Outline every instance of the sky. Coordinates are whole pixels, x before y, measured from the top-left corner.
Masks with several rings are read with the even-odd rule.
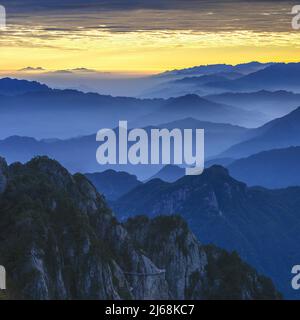
[[[206,64],[221,63],[235,64],[250,61],[259,61],[263,62],[276,61],[286,62],[299,61],[300,53],[300,31],[292,30],[291,23],[292,18],[291,11],[295,1],[251,1],[227,0],[212,1],[198,0],[97,0],[51,0],[0,0],[0,5],[5,6],[7,15],[7,30],[0,30],[0,71],[19,70],[27,67],[44,69],[27,69],[23,72],[39,72],[85,68],[102,72],[116,72],[130,74],[148,74]]]

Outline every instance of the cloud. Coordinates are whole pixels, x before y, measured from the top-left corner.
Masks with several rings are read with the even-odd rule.
[[[88,74],[97,73],[99,72],[95,70],[82,67],[77,67],[79,68],[71,69],[67,69],[52,71],[48,73],[59,74],[65,75],[70,74]]]
[[[17,71],[24,72],[31,72],[40,71],[44,71],[45,69],[41,67],[32,67],[28,66],[30,67],[26,67],[19,70]]]
[[[57,71],[53,71],[52,73],[59,74],[72,74],[72,71],[68,70],[55,70]]]
[[[98,71],[95,70],[86,68],[80,67],[82,68],[77,68],[70,70],[74,72],[85,73],[93,73]]]
[[[289,0],[262,0],[264,1],[256,0],[249,1],[233,0],[220,0],[216,1],[200,0],[128,0],[66,0],[62,1],[58,0],[29,0],[25,1],[21,0],[3,0],[0,2],[14,12],[28,12],[34,10],[42,11],[79,9],[84,10],[94,9],[101,10],[121,11],[150,9],[153,10],[185,10],[204,9],[208,7],[216,7],[222,5],[238,5],[245,2],[250,3],[263,3],[271,5],[273,3],[293,3]]]
[[[127,32],[161,30],[178,30],[211,31],[215,32],[229,30],[280,31],[290,31],[291,11],[293,2],[286,0],[270,0],[264,1],[254,0],[250,1],[230,0],[207,1],[203,0],[102,0],[67,0],[63,1],[53,0],[0,0],[7,7],[8,23],[22,25],[37,25],[44,26],[43,31],[55,36],[54,32],[63,35],[82,31],[82,28],[86,29],[103,30],[111,32]],[[134,20],[132,10],[138,10],[134,15]]]
[[[115,42],[111,50],[113,55],[116,41],[122,43],[129,39],[136,39],[131,43],[140,44],[145,52],[149,44],[157,43],[157,46],[171,45],[179,47],[185,47],[187,38],[195,48],[205,40],[206,34],[241,33],[247,31],[262,34],[264,38],[266,33],[287,33],[292,34],[291,25],[291,13],[292,2],[282,0],[262,1],[216,0],[212,1],[200,0],[104,0],[97,1],[93,0],[29,0],[25,1],[17,0],[0,0],[7,7],[8,19],[8,27],[6,31],[0,33],[0,46],[5,47],[44,48],[78,52],[82,51],[86,48],[82,45],[89,38],[89,47],[93,50],[101,48],[101,52],[108,49],[110,43]],[[278,43],[287,43],[281,41],[281,35],[278,34]],[[258,41],[261,41],[258,34]]]

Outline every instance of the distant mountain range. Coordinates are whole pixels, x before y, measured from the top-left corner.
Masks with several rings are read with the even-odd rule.
[[[49,92],[51,89],[45,85],[39,83],[35,81],[20,80],[8,78],[3,78],[1,79],[0,80],[0,95],[11,96],[17,95],[21,95],[26,93],[41,92]]]
[[[205,167],[208,168],[214,165],[219,165],[225,167],[229,166],[232,163],[237,159],[229,158],[211,158],[213,159],[206,160],[205,163]]]
[[[179,120],[190,117],[200,120],[221,123],[227,123],[249,127],[252,127],[266,122],[265,116],[256,112],[249,111],[223,104],[216,103],[200,97],[194,94],[190,94],[183,96],[166,100],[164,104],[153,112],[141,117],[132,123],[136,126],[156,125],[159,118],[161,122],[167,122]]]
[[[243,74],[236,72],[220,72],[218,73],[196,76],[191,75],[183,78],[179,76],[176,77],[176,80],[173,80],[162,82],[144,92],[143,96],[151,98],[152,97],[166,98],[184,96],[182,95],[192,94],[205,95],[210,89],[204,86],[212,82],[217,82],[229,80],[237,79],[243,76]]]
[[[120,171],[124,171],[136,175],[142,180],[148,179],[162,169],[163,165],[114,165],[100,166],[96,161],[96,151],[100,144],[96,140],[96,134],[65,140],[52,139],[48,140],[38,140],[33,138],[14,136],[8,138],[0,141],[0,152],[7,160],[10,163],[17,161],[25,162],[38,155],[46,155],[59,161],[72,172],[81,172],[85,173],[103,171],[109,169]],[[185,129],[194,129],[201,128],[205,129],[205,154],[207,157],[217,155],[220,151],[224,151],[231,146],[252,136],[252,131],[241,127],[224,124],[217,124],[199,121],[191,118],[159,125],[156,128],[165,128],[170,130],[174,128]],[[152,127],[147,127],[148,132]]]
[[[0,96],[0,108],[1,118],[0,137],[6,137],[9,135],[23,135],[32,136],[36,138],[65,138],[87,134],[97,131],[102,128],[117,126],[120,119],[132,120],[146,114],[155,109],[161,106],[164,101],[154,100],[143,100],[132,98],[104,96],[92,93],[86,94],[73,90],[44,90],[46,91],[28,92],[21,95],[11,96]],[[19,84],[18,80],[14,80],[17,86]]]
[[[264,151],[246,158],[237,160],[228,166],[231,175],[237,179],[245,182],[251,186],[262,186],[270,188],[280,188],[292,186],[300,186],[300,147],[290,147],[285,149],[277,149],[268,151]]]
[[[209,94],[223,93],[224,89],[219,85],[222,84],[231,83],[231,80],[236,80],[250,74],[264,69],[277,64],[269,63],[264,64],[256,62],[249,62],[251,63],[242,64],[234,66],[225,64],[210,65],[204,66],[200,66],[179,70],[170,71],[160,74],[154,77],[163,80],[163,81],[148,89],[143,93],[143,97],[154,98],[152,97],[161,98],[177,97],[188,94],[197,94],[203,96]]]
[[[212,87],[222,89],[226,91],[244,92],[248,92],[260,90],[285,90],[289,91],[300,92],[300,78],[299,80],[300,64],[298,63],[278,63],[257,71],[235,80],[229,80],[217,82],[212,82],[206,85]]]
[[[163,123],[157,126],[160,128],[165,128],[171,130],[175,128],[178,128],[182,130],[187,129],[205,129],[205,156],[210,157],[214,156],[220,153],[220,150],[226,149],[228,145],[233,145],[239,142],[234,141],[244,141],[248,139],[254,135],[255,130],[246,128],[239,126],[232,125],[224,123],[215,123],[204,121],[200,121],[196,119],[192,118],[186,118],[181,120],[170,122]]]
[[[260,187],[256,188],[249,188],[243,183],[237,181],[231,177],[226,169],[214,165],[199,176],[186,176],[173,183],[164,182],[158,179],[150,181],[136,188],[120,198],[114,206],[114,210],[122,219],[139,214],[144,213],[152,217],[162,214],[168,215],[176,213],[182,215],[188,222],[191,228],[203,243],[214,243],[229,250],[237,250],[245,260],[272,278],[286,296],[291,297],[295,294],[288,281],[292,266],[300,259],[298,244],[300,240],[299,228],[300,224],[300,187],[291,188],[271,191]]]
[[[160,179],[163,181],[170,182],[174,182],[179,179],[183,177],[185,174],[185,169],[175,165],[166,165],[166,166],[162,168],[159,172],[154,175],[149,179],[146,181],[149,181],[155,179]]]
[[[107,200],[112,201],[116,200],[136,187],[142,184],[137,178],[136,176],[128,174],[127,172],[117,172],[113,170],[108,170],[103,172],[87,174],[85,175],[88,179],[96,188],[98,192],[104,195]]]
[[[165,72],[155,76],[156,77],[170,78],[171,77],[180,77],[182,78],[188,76],[193,76],[198,75],[196,76],[208,75],[225,72],[226,73],[231,72],[235,72],[243,74],[247,74],[261,70],[275,63],[269,63],[249,62],[251,63],[237,64],[239,65],[219,64],[211,65],[195,66],[195,67],[178,70],[174,70]]]
[[[242,74],[238,73],[230,72],[232,73],[228,72],[227,73],[223,72],[224,73],[218,73],[210,75],[206,75],[195,77],[187,77],[182,79],[174,80],[173,83],[176,84],[192,84],[196,86],[197,86],[216,81],[223,81],[229,79],[236,79],[243,76]]]
[[[300,93],[300,81],[298,75],[300,71],[300,63],[273,63],[269,64],[249,64],[249,66],[254,65],[248,69],[246,64],[243,72],[236,67],[230,68],[226,65],[208,66],[206,68],[212,72],[205,72],[205,67],[197,67],[185,70],[180,70],[165,74],[166,79],[164,83],[161,83],[145,92],[144,97],[161,98],[165,98],[176,97],[188,94],[196,94],[209,99],[208,95],[212,96],[227,93],[251,93],[264,90],[271,91],[291,91],[295,93]],[[223,100],[218,98],[212,100],[219,103],[228,103],[230,99]],[[275,111],[282,111],[277,109],[282,99],[280,98],[275,107]],[[261,99],[259,106],[263,108],[258,111],[262,112],[265,111]],[[266,106],[266,112],[271,111],[270,106]],[[197,73],[197,70],[203,70],[203,73]],[[237,97],[234,97],[233,102],[235,102]],[[283,115],[282,112],[276,115]]]
[[[212,66],[212,69],[218,68],[217,73],[212,72],[198,77],[193,76],[173,81],[173,83],[191,83],[199,82],[200,89],[204,86],[213,92],[215,87],[215,93],[204,97],[194,94],[188,94],[167,99],[143,99],[107,96],[91,93],[84,93],[74,90],[54,90],[37,82],[32,82],[7,78],[0,80],[0,108],[2,124],[0,128],[0,138],[14,135],[27,136],[38,138],[68,138],[81,135],[86,135],[105,127],[115,127],[120,119],[126,119],[134,126],[142,126],[157,125],[158,123],[174,121],[189,117],[204,121],[227,123],[249,127],[257,127],[276,117],[284,115],[298,107],[300,102],[300,95],[283,90],[298,90],[300,83],[297,79],[300,69],[300,64],[293,64],[271,64],[263,65],[251,64],[253,73],[242,73],[234,69]],[[220,93],[220,87],[223,91],[244,91],[242,92]],[[269,90],[280,90],[275,92]],[[222,83],[221,78],[225,79]]]
[[[221,164],[226,166],[235,159],[243,158],[264,151],[293,146],[300,146],[300,108],[283,117],[274,120],[259,128],[250,130],[241,127],[224,124],[220,124],[205,122],[190,118],[159,125],[158,128],[166,128],[170,130],[174,128],[190,129],[205,128],[205,154],[207,158],[208,164]],[[96,141],[95,135],[91,135],[72,139],[62,140],[55,139],[51,140],[37,140],[33,138],[21,137],[14,136],[0,141],[0,151],[7,159],[10,163],[17,161],[25,162],[34,156],[39,155],[47,155],[60,161],[72,172],[95,172],[110,169],[127,172],[138,176],[140,180],[148,179],[157,173],[164,166],[141,166],[123,165],[101,166],[97,163],[95,157],[96,151],[99,145]],[[218,158],[225,159],[226,161],[213,160]],[[275,185],[270,185],[262,184],[270,187]],[[245,182],[251,181],[245,178]],[[287,186],[284,182],[281,186]],[[151,130],[149,126],[146,130]]]
[[[242,127],[198,121],[191,118],[160,125],[158,127],[170,129],[175,128],[205,128],[206,156],[211,157],[228,148],[218,159],[207,159],[207,166],[214,164],[220,164],[226,166],[230,165],[234,160],[250,156],[266,150],[270,152],[238,161],[230,166],[233,176],[252,185],[260,185],[272,188],[299,184],[296,172],[297,154],[290,149],[286,152],[273,151],[273,149],[300,146],[299,136],[300,108],[285,116],[270,122],[262,127],[252,130],[248,130]],[[11,137],[0,141],[0,151],[10,163],[17,161],[25,162],[37,155],[47,155],[60,161],[72,172],[91,172],[108,169],[123,171],[136,175],[141,179],[159,178],[171,182],[177,180],[182,174],[183,169],[169,170],[160,166],[141,166],[123,165],[101,166],[96,162],[95,155],[98,145],[93,135],[72,139],[64,140],[37,140],[33,138],[21,137]],[[100,190],[111,200],[118,199],[119,191],[114,195]],[[285,168],[280,179],[275,170],[279,170],[280,162]],[[270,163],[264,172],[265,163]],[[290,169],[292,162],[295,166]],[[248,170],[247,166],[253,168]],[[116,190],[121,186],[117,185]]]
[[[14,135],[25,136],[31,136],[37,138],[67,138],[90,134],[102,128],[112,128],[117,126],[119,120],[128,120],[132,126],[141,126],[156,125],[163,122],[168,122],[189,117],[193,117],[199,120],[247,126],[254,126],[263,123],[265,118],[257,113],[222,104],[212,102],[195,95],[188,95],[176,98],[166,99],[141,99],[122,97],[105,96],[93,93],[84,93],[74,90],[54,90],[34,82],[9,79],[4,79],[0,84],[0,92],[4,92],[0,97],[0,109],[1,117],[0,138]]]
[[[240,143],[230,148],[225,152],[221,154],[221,157],[241,158],[263,151],[294,146],[300,146],[300,107],[283,117],[278,118],[253,131],[254,137],[249,140]]]
[[[226,104],[245,109],[246,110],[254,110],[258,112],[262,112],[267,115],[271,118],[277,117],[281,117],[292,111],[300,106],[300,94],[295,94],[295,93],[282,90],[273,92],[264,90],[260,90],[262,91],[247,93],[225,93],[217,95],[210,95],[206,97],[208,100],[213,101],[217,103]]]
[[[285,149],[278,149],[262,152],[243,159],[236,160],[228,158],[223,158],[206,161],[205,167],[208,168],[216,164],[221,165],[228,168],[231,176],[240,181],[244,182],[249,186],[261,186],[272,189],[277,188],[284,188],[294,186],[300,186],[300,166],[299,162],[300,156],[300,147],[290,147]],[[142,184],[136,177],[125,172],[117,172],[113,170],[109,170],[99,173],[86,174],[86,176],[95,186],[99,192],[105,196],[107,200],[112,201],[118,200],[122,196]],[[157,179],[171,183],[176,181],[185,176],[185,169],[175,165],[166,165],[155,174],[144,182],[145,183]]]

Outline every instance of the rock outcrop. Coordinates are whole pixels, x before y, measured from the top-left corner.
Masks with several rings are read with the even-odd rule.
[[[236,252],[229,253],[212,245],[205,246],[200,244],[181,217],[177,216],[159,216],[153,219],[143,216],[138,216],[128,220],[125,225],[129,231],[134,242],[138,248],[142,249],[145,253],[161,270],[165,271],[166,279],[169,289],[171,298],[180,300],[189,299],[280,299],[280,295],[275,291],[271,280],[260,275],[252,268],[241,260]]]
[[[143,214],[153,218],[158,215],[166,215],[179,214],[188,224],[191,230],[203,244],[213,244],[229,251],[237,251],[240,257],[261,273],[270,277],[274,282],[277,288],[288,298],[297,298],[298,294],[290,285],[290,278],[291,268],[300,258],[299,246],[300,238],[299,228],[300,222],[300,187],[292,187],[284,189],[271,190],[260,187],[248,187],[245,183],[238,181],[230,176],[228,170],[220,166],[211,166],[198,176],[186,176],[173,183],[167,183],[157,179],[139,186],[122,197],[116,202],[112,204],[114,211],[119,218],[124,220],[131,216]]]
[[[1,187],[0,206],[0,265],[4,265],[7,271],[8,295],[9,299],[204,299],[216,297],[222,299],[278,299],[280,295],[269,280],[259,275],[252,268],[245,269],[243,262],[226,253],[226,259],[224,260],[224,253],[215,248],[213,253],[200,244],[180,217],[158,217],[153,220],[143,217],[134,218],[123,224],[119,223],[112,212],[107,206],[103,198],[82,174],[71,175],[57,162],[44,157],[38,157],[24,165],[16,163],[7,167],[3,160],[0,166]],[[230,279],[222,276],[223,261],[227,261],[224,268],[225,276],[232,267],[240,270],[244,278]],[[228,288],[223,295],[224,287]]]

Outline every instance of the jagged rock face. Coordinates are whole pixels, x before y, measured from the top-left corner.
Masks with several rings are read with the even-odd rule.
[[[260,299],[279,299],[281,296],[274,289],[272,282],[268,279],[262,276],[258,275],[256,271],[242,261],[235,252],[231,254],[212,245],[206,246],[201,245],[194,235],[191,233],[186,223],[178,216],[159,216],[151,220],[145,216],[138,216],[129,220],[124,224],[130,233],[135,244],[144,251],[159,268],[161,272],[165,272],[172,299]]]
[[[43,157],[34,159],[25,165],[17,163],[7,167],[4,161],[1,166],[2,179],[5,183],[0,199],[0,265],[5,265],[8,276],[8,293],[10,298],[41,299],[183,299],[200,299],[213,296],[210,288],[214,288],[214,295],[223,298],[231,298],[232,292],[224,296],[219,288],[219,281],[210,270],[223,270],[217,263],[220,259],[210,259],[210,264],[205,248],[201,246],[182,220],[177,217],[158,218],[152,221],[138,218],[123,225],[118,222],[111,211],[106,205],[103,198],[83,175],[77,174],[72,176],[56,162]],[[238,298],[278,298],[279,296],[272,285],[265,286],[263,279],[252,270],[246,274],[252,279],[258,279],[251,287],[248,282],[235,284],[245,294],[239,293]],[[261,294],[257,295],[256,290]]]
[[[200,289],[197,295],[198,300],[204,296],[201,291],[202,285],[202,280],[205,276],[205,268],[207,264],[207,258],[203,249],[193,234],[189,230],[187,226],[180,218],[175,216],[167,217],[159,217],[152,221],[143,216],[128,220],[126,226],[138,247],[142,248],[151,259],[160,269],[165,271],[167,280],[173,299],[189,299],[193,298],[192,286],[191,281],[193,275],[198,274],[199,281],[198,285]]]
[[[126,230],[117,222],[103,200],[86,178],[81,175],[72,176],[56,162],[45,158],[37,158],[25,165],[15,164],[7,169],[7,188],[0,202],[0,264],[5,265],[14,291],[17,297],[35,299],[114,299],[137,298],[142,299],[151,297],[158,299],[168,298],[167,284],[163,276],[152,282],[152,279],[141,282],[137,276],[128,276],[124,271],[139,273],[152,272],[157,267],[133,247]]]
[[[300,187],[295,187],[279,190],[270,190],[259,187],[248,187],[243,183],[232,178],[226,169],[219,166],[214,166],[205,170],[201,176],[186,176],[174,183],[166,183],[158,180],[154,180],[136,188],[113,204],[116,213],[120,218],[144,214],[152,218],[158,215],[165,215],[180,214],[188,223],[192,231],[202,243],[207,244],[212,243],[229,251],[236,250],[244,260],[253,266],[260,272],[271,277],[281,291],[289,298],[297,298],[297,292],[291,288],[289,276],[291,268],[300,257],[299,248],[300,234],[295,226],[300,226]]]

